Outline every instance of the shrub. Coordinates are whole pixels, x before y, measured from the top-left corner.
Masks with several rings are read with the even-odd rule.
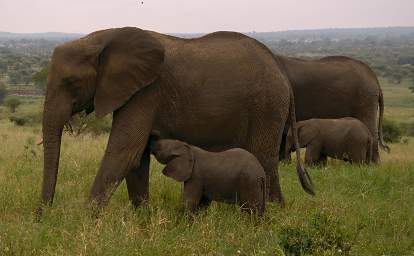
[[[10,97],[6,98],[6,99],[4,103],[7,107],[9,107],[11,113],[15,113],[16,110],[21,103],[21,101],[16,97]]]
[[[110,116],[109,116],[102,118],[96,118],[96,116],[95,115],[91,115],[93,116],[92,120],[88,123],[87,132],[97,135],[108,133],[111,131],[112,124],[112,120]]]
[[[384,119],[383,125],[382,130],[383,128],[383,136],[385,141],[391,143],[396,143],[400,142],[403,132],[401,127],[397,122],[386,119]]]
[[[75,137],[85,133],[89,133],[94,135],[98,135],[110,132],[111,128],[111,117],[108,116],[103,118],[98,118],[93,114],[88,115],[84,112],[81,112],[73,117],[65,126],[65,131],[71,135]]]
[[[322,212],[316,212],[310,216],[309,222],[305,225],[301,224],[283,227],[280,233],[280,244],[287,255],[349,255],[352,245],[353,239],[351,234],[345,230],[336,216],[327,214]]]
[[[10,115],[9,120],[12,122],[16,125],[19,126],[23,126],[27,123],[27,119],[23,118],[25,117],[17,116],[11,116]]]
[[[42,120],[42,112],[30,112],[32,113],[19,114],[15,114],[10,116],[9,119],[12,122],[16,125],[19,126],[31,126],[40,125]]]

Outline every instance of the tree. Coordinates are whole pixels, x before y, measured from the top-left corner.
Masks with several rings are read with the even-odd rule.
[[[5,105],[10,108],[10,112],[13,113],[15,113],[16,110],[21,103],[21,101],[16,97],[7,97],[5,101]]]
[[[6,87],[4,83],[0,81],[0,104],[2,104],[4,99],[7,95],[7,91]]]
[[[47,80],[48,74],[48,67],[44,67],[39,71],[35,73],[32,77],[32,81],[33,81],[36,87],[44,92],[46,87]]]

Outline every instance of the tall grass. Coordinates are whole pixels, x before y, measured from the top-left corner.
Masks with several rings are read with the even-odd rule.
[[[317,195],[311,198],[301,190],[293,165],[280,165],[281,182],[287,205],[283,210],[275,203],[268,203],[264,220],[240,212],[236,206],[215,203],[208,209],[192,217],[183,213],[181,206],[181,185],[161,175],[162,166],[152,160],[150,183],[150,201],[148,205],[135,210],[129,205],[125,185],[121,184],[100,219],[91,218],[85,204],[86,199],[105,147],[107,136],[90,137],[85,135],[77,138],[63,136],[62,153],[56,196],[53,206],[47,209],[41,223],[34,222],[34,211],[38,202],[42,173],[42,147],[35,145],[41,133],[39,128],[15,127],[6,121],[0,121],[0,255],[281,255],[297,252],[310,255],[411,255],[414,251],[414,139],[409,140],[407,144],[392,144],[392,155],[383,154],[381,166],[354,166],[338,161],[331,161],[327,168],[310,169],[316,188]]]

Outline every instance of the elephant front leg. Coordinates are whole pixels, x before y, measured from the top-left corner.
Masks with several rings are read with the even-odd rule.
[[[191,212],[189,213],[193,213],[199,209],[200,204],[202,197],[202,184],[196,180],[192,180],[190,179],[184,183],[183,203],[184,207],[185,210]]]
[[[306,147],[305,159],[305,163],[308,165],[318,165],[320,164],[319,159],[320,161],[321,157],[320,147],[316,145],[308,145],[307,149]]]
[[[134,168],[127,174],[126,178],[126,182],[128,191],[129,199],[132,205],[136,208],[142,204],[148,202],[149,196],[149,175],[150,155],[150,151],[147,145],[141,158],[140,163],[138,167]]]
[[[111,132],[111,137],[108,143],[108,146],[99,170],[94,181],[89,200],[93,202],[93,205],[99,209],[103,208],[108,202],[113,193],[122,181],[133,168],[139,164],[147,142],[149,134],[149,129],[144,133],[139,133],[135,138],[130,141],[128,147],[122,147],[116,143],[118,136],[118,132]],[[146,174],[133,173],[135,181],[139,181],[139,184],[134,184],[137,185],[144,186],[143,188],[139,187],[135,187],[132,194],[136,195],[135,192],[142,192],[141,195],[144,194],[147,189]],[[133,200],[138,203],[139,199],[136,196]]]
[[[129,188],[135,187],[130,192],[133,202],[138,203],[148,192],[148,169],[146,161],[149,161],[149,152],[144,154],[152,127],[156,108],[156,100],[143,93],[136,96],[130,100],[128,104],[114,112],[111,132],[106,150],[99,170],[95,178],[89,199],[98,210],[107,204],[111,196],[124,178],[134,169],[133,173],[128,178]],[[144,163],[141,168],[141,158]]]

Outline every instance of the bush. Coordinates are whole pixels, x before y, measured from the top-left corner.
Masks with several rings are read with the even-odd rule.
[[[40,125],[42,120],[42,112],[30,112],[32,113],[20,114],[10,115],[9,120],[18,126],[31,126]]]
[[[23,126],[27,123],[27,119],[23,118],[25,117],[17,116],[11,116],[10,115],[9,120],[12,122],[16,125],[19,126]]]
[[[87,132],[97,135],[108,133],[111,131],[112,123],[112,118],[109,116],[102,118],[96,118],[96,116],[95,115],[91,115],[93,116],[92,120],[88,123]]]
[[[10,97],[6,98],[6,99],[4,103],[7,107],[9,107],[11,113],[15,113],[15,112],[19,105],[21,105],[22,102],[16,97]]]
[[[385,119],[384,120],[383,125],[382,130],[383,128],[383,135],[385,142],[392,143],[396,143],[400,142],[403,134],[402,128],[401,127],[397,122]]]
[[[87,115],[85,112],[81,112],[73,117],[65,126],[65,131],[71,135],[75,137],[85,133],[89,133],[95,135],[105,134],[110,132],[112,124],[111,117],[109,116],[102,118],[98,118],[93,114]]]
[[[309,222],[305,225],[301,224],[292,226],[287,226],[283,227],[280,233],[280,244],[287,256],[288,255],[349,255],[352,245],[353,240],[350,233],[345,230],[336,216],[327,214],[322,212],[318,212],[311,215]]]

